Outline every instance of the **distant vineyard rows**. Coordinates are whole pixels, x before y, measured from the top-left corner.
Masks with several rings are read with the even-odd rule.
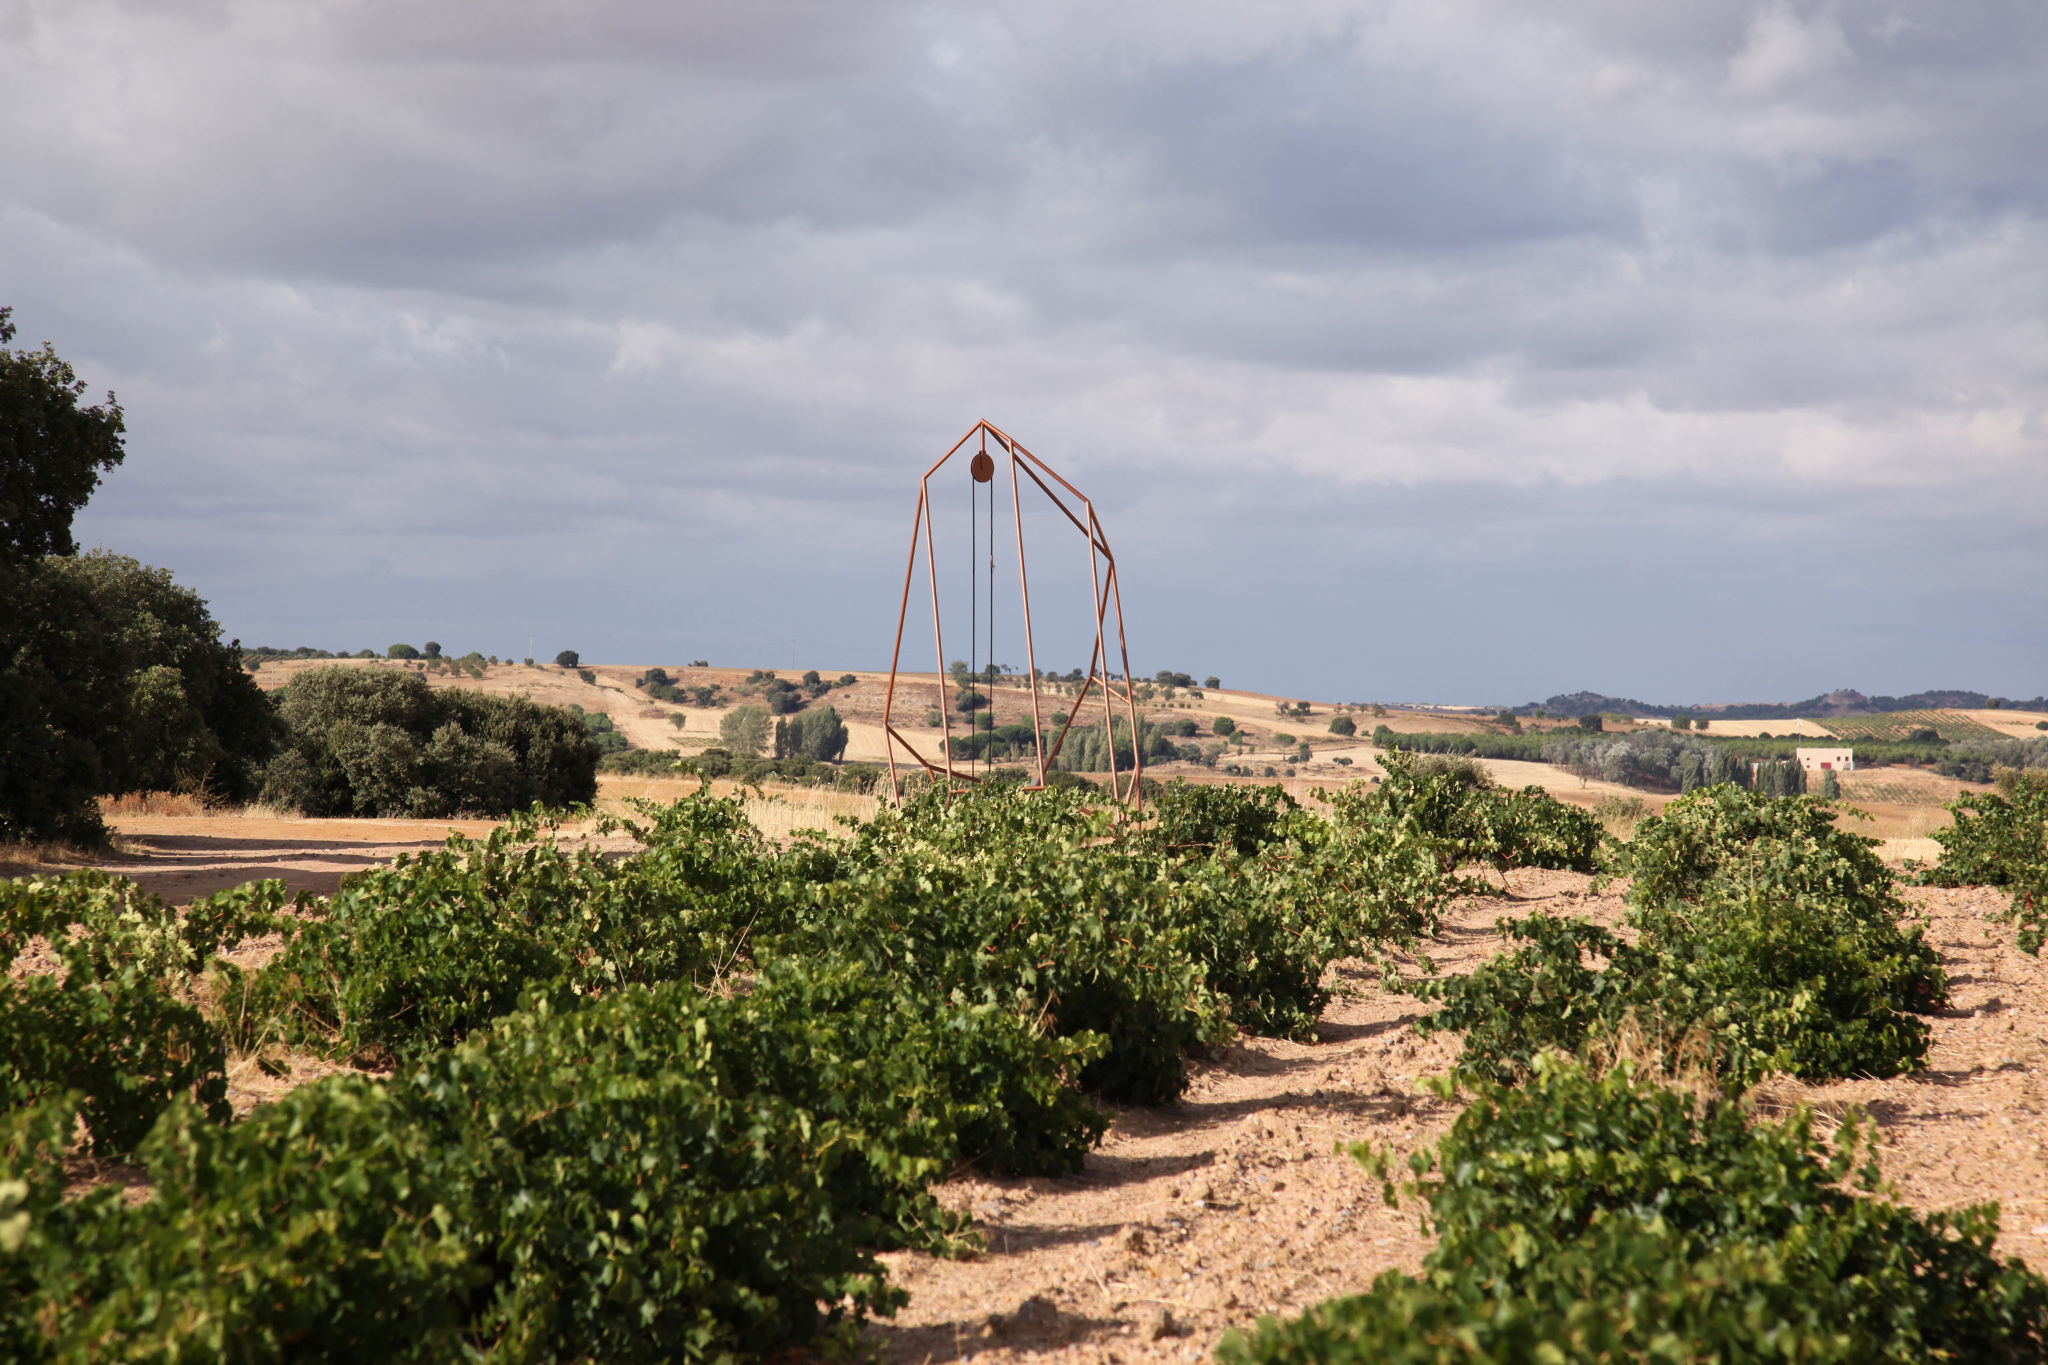
[[[1915,730],[1932,729],[1944,740],[1954,743],[1976,743],[2006,741],[2007,736],[1957,712],[1945,710],[1915,710],[1865,716],[1826,718],[1815,722],[1842,739],[1906,742]]]

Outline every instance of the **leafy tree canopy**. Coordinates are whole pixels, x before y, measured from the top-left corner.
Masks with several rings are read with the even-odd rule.
[[[102,471],[123,461],[124,416],[110,391],[104,406],[80,406],[86,387],[47,342],[39,351],[7,349],[16,332],[9,308],[0,308],[0,566],[26,564],[47,555],[70,555],[77,551],[70,531],[74,515],[95,491]]]
[[[223,643],[205,602],[161,569],[97,550],[81,558],[49,557],[17,580],[9,622],[0,633],[0,836],[94,839],[100,831],[92,796],[135,790],[184,790],[239,800],[254,795],[261,765],[274,747],[277,723],[259,687],[241,666],[239,642]]]
[[[311,670],[292,681],[279,709],[289,732],[288,745],[268,767],[264,797],[311,815],[441,817],[460,814],[504,815],[539,802],[554,807],[588,802],[594,797],[598,749],[580,716],[566,708],[537,705],[525,699],[459,689],[435,690],[414,673],[337,667]]]
[[[725,746],[736,754],[760,755],[768,746],[771,736],[769,712],[765,706],[747,705],[734,708],[721,719],[720,736]]]

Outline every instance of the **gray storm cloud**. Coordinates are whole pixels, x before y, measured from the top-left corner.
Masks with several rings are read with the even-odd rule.
[[[826,663],[877,662],[913,474],[976,416],[992,416],[1096,489],[1125,543],[1141,660],[1304,692],[1522,700],[1572,686],[1675,698],[1958,685],[2034,695],[2048,683],[2048,105],[2048,12],[2028,3],[1147,5],[760,5],[0,4],[0,299],[130,408],[132,456],[88,513],[84,533],[178,570],[245,639],[355,647],[426,630],[505,654],[535,633],[597,657],[762,656],[796,634]]]

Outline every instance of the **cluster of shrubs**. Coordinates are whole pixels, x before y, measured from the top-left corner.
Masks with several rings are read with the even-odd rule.
[[[588,712],[578,705],[572,704],[567,708],[581,720],[600,757],[626,752],[630,747],[623,733],[618,730],[615,722],[610,715],[602,712]]]
[[[1834,829],[1831,809],[1809,798],[1773,799],[1725,785],[1693,793],[1642,824],[1614,861],[1631,879],[1628,940],[1584,921],[1534,917],[1502,925],[1519,946],[1463,978],[1419,984],[1415,993],[1444,1002],[1425,1024],[1465,1036],[1459,1075],[1474,1100],[1434,1150],[1415,1153],[1406,1193],[1425,1202],[1440,1239],[1418,1276],[1388,1271],[1367,1294],[1336,1300],[1225,1343],[1224,1360],[1260,1363],[1600,1359],[1884,1361],[2038,1359],[2048,1347],[2048,1284],[2017,1260],[1998,1258],[1995,1205],[1925,1215],[1898,1205],[1877,1183],[1875,1130],[1850,1118],[1830,1141],[1816,1138],[1808,1114],[1755,1123],[1739,1092],[1769,1070],[1811,1077],[1896,1074],[1923,1064],[1928,1032],[1919,1016],[1946,1003],[1947,981],[1919,927],[1904,923],[1894,883],[1866,840]],[[1964,861],[2009,839],[1980,824],[1955,841],[1955,876],[1985,877],[2005,860]],[[2003,832],[2017,827],[2011,802],[1984,808]],[[2016,845],[2039,856],[2040,815]],[[1385,1177],[1391,1152],[1358,1152]]]
[[[1502,922],[1502,933],[1518,944],[1466,976],[1419,983],[1415,993],[1444,1003],[1421,1027],[1464,1036],[1463,1066],[1494,1079],[1511,1080],[1545,1050],[1581,1051],[1632,1033],[1648,1036],[1675,1061],[1681,1050],[1711,1038],[1714,1070],[1742,1083],[1774,1070],[1811,1078],[1899,1074],[1922,1065],[1930,1033],[1921,1016],[1946,1005],[1948,988],[1938,954],[1905,915],[1893,876],[1873,852],[1877,841],[1836,829],[1834,808],[1814,797],[1775,798],[1725,785],[1681,796],[1662,815],[1642,820],[1614,862],[1631,880],[1626,938],[1587,920],[1536,916]]]
[[[1981,885],[2007,888],[2012,896],[2007,916],[2018,925],[2018,945],[2029,954],[2038,954],[2048,931],[2048,773],[2008,767],[1997,772],[1997,792],[1966,795],[1950,805],[1952,824],[1932,834],[1943,850],[1938,866],[1925,874],[1924,880],[1939,885]]]
[[[433,689],[417,674],[334,668],[311,670],[293,680],[276,701],[284,740],[265,771],[262,800],[312,815],[436,818],[472,813],[502,813],[534,805],[564,806],[592,801],[599,750],[583,718],[570,709],[539,706],[522,698],[458,689]]]
[[[718,706],[722,701],[722,688],[716,684],[685,687],[681,685],[662,667],[652,667],[635,680],[635,686],[655,699],[677,705],[690,704],[702,707]]]
[[[1799,770],[1793,750],[1808,741],[1762,737],[1705,738],[1683,731],[1642,729],[1623,734],[1574,734],[1551,730],[1522,733],[1399,733],[1382,724],[1373,730],[1373,743],[1380,748],[1556,764],[1583,776],[1649,790],[1683,792],[1714,785],[1760,786],[1776,796],[1805,791],[1804,770]],[[1942,775],[1975,782],[1989,781],[2000,765],[2022,770],[2048,769],[2048,739],[1973,742],[1968,748],[1953,747],[1931,734],[1926,740],[1856,742],[1858,766],[1877,767],[1895,763],[1929,766]]]
[[[335,896],[287,904],[277,882],[203,899],[182,917],[100,873],[12,884],[0,904],[0,945],[42,934],[66,958],[65,978],[9,982],[0,1160],[0,1338],[9,1359],[54,1361],[87,1349],[129,1357],[366,1358],[499,1352],[537,1359],[741,1358],[828,1344],[851,1320],[902,1301],[876,1253],[901,1246],[949,1253],[971,1245],[929,1187],[964,1164],[1017,1173],[1071,1173],[1108,1125],[1102,1103],[1169,1102],[1187,1085],[1189,1059],[1243,1030],[1301,1036],[1317,1019],[1328,962],[1427,934],[1459,881],[1411,802],[1359,793],[1327,821],[1273,791],[1165,787],[1153,820],[1118,825],[1081,791],[1026,794],[997,782],[949,802],[933,791],[859,826],[770,845],[748,825],[740,802],[699,794],[619,824],[637,850],[610,857],[532,817],[353,878]],[[384,1071],[309,1082],[238,1122],[223,1105],[226,1049],[269,1058],[279,1042]],[[138,1204],[108,1188],[72,1198],[65,1155],[82,1119],[96,1150],[139,1166],[155,1192]],[[284,939],[266,966],[242,971],[220,955],[255,933]]]
[[[1555,1053],[1538,1058],[1521,1086],[1484,1085],[1433,1152],[1418,1153],[1405,1192],[1424,1201],[1439,1239],[1417,1275],[1387,1271],[1366,1294],[1329,1301],[1286,1323],[1264,1320],[1252,1336],[1228,1339],[1218,1356],[1230,1365],[1372,1365],[1379,1362],[1714,1361],[1917,1362],[2039,1359],[2048,1343],[2048,1284],[2016,1258],[1999,1258],[1995,1205],[1921,1214],[1892,1200],[1876,1180],[1876,1131],[1852,1120],[1823,1140],[1804,1111],[1782,1122],[1755,1122],[1737,1098],[1673,1089],[1653,1066],[1627,1060],[1603,1068]],[[1361,1154],[1384,1175],[1390,1166],[1385,1152]]]
[[[856,680],[853,674],[846,674],[833,681],[825,681],[817,670],[806,671],[798,683],[791,683],[769,670],[753,670],[738,688],[743,694],[758,695],[767,711],[774,716],[788,715],[817,700],[835,688],[851,686]]]

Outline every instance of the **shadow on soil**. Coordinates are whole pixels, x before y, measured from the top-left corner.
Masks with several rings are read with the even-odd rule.
[[[1130,1324],[1120,1319],[1095,1317],[1062,1311],[1037,1321],[1020,1322],[1030,1304],[1003,1305],[988,1315],[912,1328],[900,1328],[885,1324],[873,1324],[866,1334],[882,1358],[895,1361],[942,1362],[966,1360],[984,1351],[1002,1348],[1021,1352],[1048,1351],[1080,1342],[1121,1337]]]

